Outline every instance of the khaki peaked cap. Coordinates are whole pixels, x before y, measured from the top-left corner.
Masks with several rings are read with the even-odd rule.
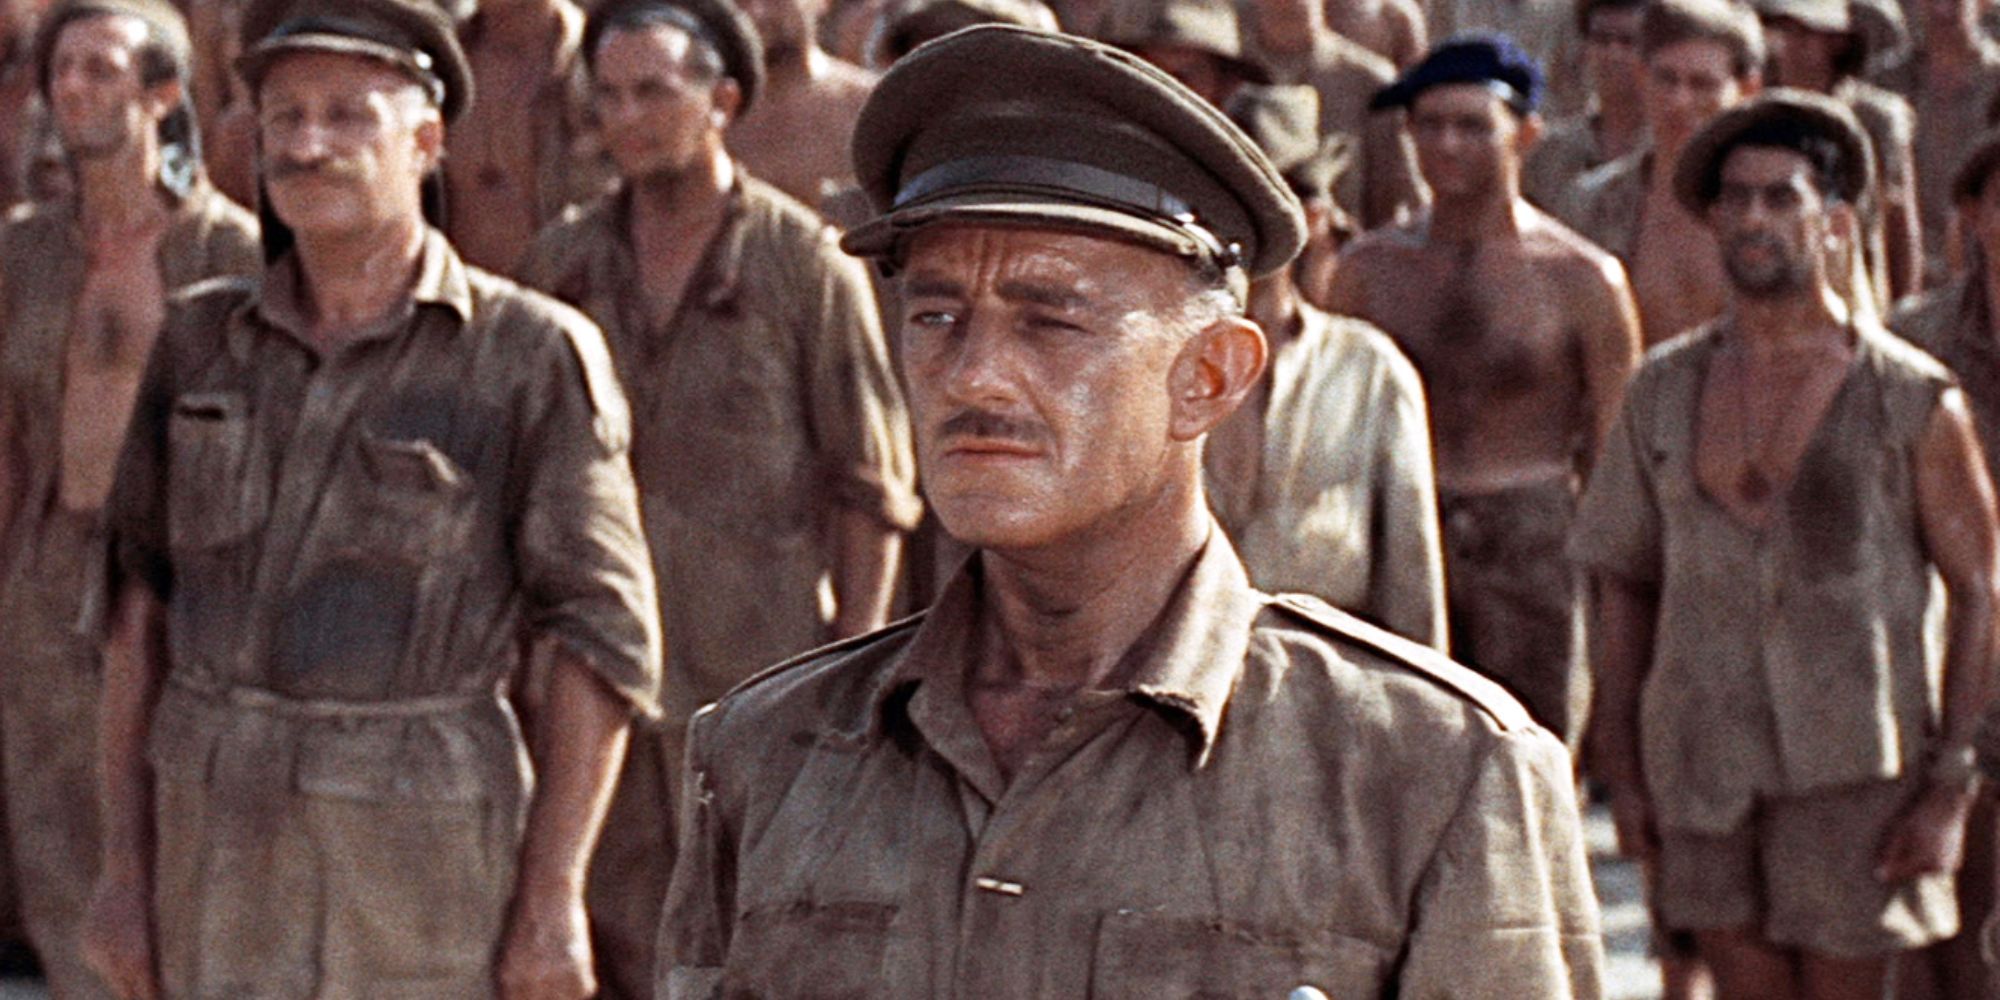
[[[1718,192],[1725,157],[1747,138],[1774,128],[1792,127],[1833,143],[1840,156],[1835,168],[1835,194],[1850,204],[1863,204],[1874,185],[1872,146],[1865,130],[1845,103],[1817,93],[1788,88],[1771,88],[1715,116],[1687,142],[1677,164],[1673,180],[1676,199],[1695,216],[1704,216]]]
[[[1013,26],[981,25],[953,33],[918,48],[887,72],[863,109],[852,140],[855,174],[881,216],[850,231],[841,244],[850,254],[894,260],[906,236],[939,222],[1076,230],[1123,240],[1261,276],[1279,270],[1299,252],[1305,238],[1302,208],[1266,155],[1218,110],[1158,69],[1121,49],[1074,36]]]
[[[238,71],[254,90],[275,60],[287,54],[312,51],[352,55],[377,60],[399,69],[428,88],[447,122],[455,120],[473,102],[474,86],[470,65],[453,25],[438,5],[428,0],[253,0],[242,18],[243,54],[235,61]]]

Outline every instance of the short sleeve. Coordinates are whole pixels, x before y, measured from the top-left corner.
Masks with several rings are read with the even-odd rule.
[[[513,469],[515,510],[511,519],[525,615],[532,637],[579,659],[642,714],[658,714],[662,644],[649,550],[640,527],[637,492],[628,459],[629,416],[598,329],[574,311],[554,304],[565,330],[545,352],[535,376],[523,390],[528,396],[521,443]]]
[[[1661,577],[1660,513],[1647,450],[1640,438],[1634,404],[1638,386],[1634,386],[1599,456],[1573,521],[1568,546],[1569,559],[1584,569],[1636,583],[1657,583]]]
[[[1536,727],[1504,734],[1462,799],[1421,881],[1398,994],[1405,997],[1561,1000],[1602,996],[1603,956],[1599,913],[1592,886],[1568,754],[1554,738]]]

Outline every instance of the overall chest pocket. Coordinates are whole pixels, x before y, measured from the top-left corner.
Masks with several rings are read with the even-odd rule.
[[[1090,998],[1097,1000],[1281,1000],[1303,985],[1340,1000],[1380,997],[1392,958],[1387,950],[1368,942],[1319,929],[1305,929],[1120,911],[1106,914],[1100,923],[1092,967]]]
[[[236,392],[190,393],[176,399],[168,418],[168,542],[174,550],[210,549],[239,542],[263,523],[267,512],[269,486],[244,397]]]
[[[898,908],[891,905],[865,902],[808,903],[802,902],[752,909],[739,919],[723,976],[721,996],[726,1000],[869,1000],[884,994],[882,967],[889,931]]]

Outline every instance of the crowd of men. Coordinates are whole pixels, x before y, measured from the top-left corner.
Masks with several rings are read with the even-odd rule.
[[[1640,861],[1669,998],[1994,997],[2000,710],[1988,710],[2000,630],[2000,129],[2000,35],[1975,0],[1257,0],[0,0],[0,475],[0,754],[11,905],[57,1000],[100,998],[1599,997],[1606,987],[1579,790],[1608,799],[1622,850]]]

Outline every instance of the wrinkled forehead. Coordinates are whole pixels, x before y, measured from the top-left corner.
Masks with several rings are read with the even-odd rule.
[[[379,96],[393,98],[412,92],[423,96],[424,88],[407,74],[379,60],[353,54],[319,51],[302,51],[277,57],[264,74],[254,94],[258,102],[307,101],[334,103],[364,102]]]
[[[937,224],[911,234],[903,252],[904,294],[936,294],[951,297],[971,297],[985,294],[1032,303],[1086,309],[1141,310],[1178,308],[1192,291],[1192,269],[1186,259],[1147,246],[1093,232],[1045,227],[962,224]]]
[[[56,35],[51,59],[87,54],[129,57],[145,44],[152,30],[146,21],[132,14],[106,11],[83,13],[64,23]]]

